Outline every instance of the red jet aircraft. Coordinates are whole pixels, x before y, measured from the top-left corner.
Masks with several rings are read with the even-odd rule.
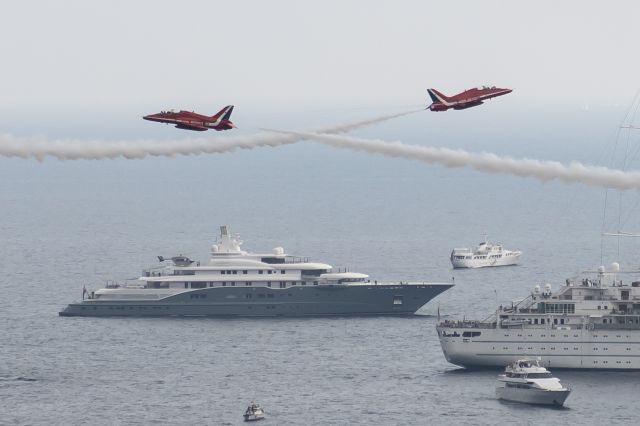
[[[473,88],[453,96],[448,97],[434,89],[427,89],[433,103],[427,108],[432,111],[445,111],[452,108],[458,110],[469,108],[483,104],[483,101],[495,97],[511,93],[511,89],[496,88],[495,86],[489,87],[484,86],[477,88]]]
[[[160,112],[160,113],[144,116],[142,119],[169,124],[175,124],[175,128],[197,131],[205,131],[209,129],[213,129],[218,131],[231,129],[236,127],[229,119],[234,107],[232,104],[222,109],[216,114],[212,116],[207,116],[192,112],[182,110],[178,111],[173,110]]]

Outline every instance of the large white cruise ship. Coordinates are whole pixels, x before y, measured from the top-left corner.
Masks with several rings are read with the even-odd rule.
[[[640,369],[640,281],[625,281],[621,277],[640,276],[640,271],[621,273],[618,263],[614,263],[608,270],[601,266],[595,279],[568,280],[555,292],[548,283],[542,289],[537,285],[529,297],[512,306],[500,306],[488,319],[480,321],[455,321],[445,320],[438,323],[437,330],[444,355],[449,362],[464,367],[502,367],[521,358],[539,356],[546,367],[581,369]]]
[[[202,265],[182,255],[171,258],[171,265],[165,266],[165,259],[159,255],[162,266],[144,271],[143,276],[134,281],[121,284],[110,284],[96,291],[87,290],[81,302],[69,304],[59,316],[303,316],[326,315],[411,315],[437,295],[453,286],[449,283],[410,283],[402,281],[391,283],[372,281],[367,274],[344,271],[333,271],[329,264],[310,262],[306,259],[287,255],[281,247],[275,248],[272,253],[262,254],[246,252],[240,248],[242,242],[231,234],[227,226],[222,226],[220,240],[212,248],[209,262]]]

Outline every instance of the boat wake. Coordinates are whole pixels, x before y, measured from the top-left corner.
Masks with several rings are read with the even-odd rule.
[[[34,382],[38,381],[37,379],[26,377],[21,376],[15,377],[4,377],[0,376],[0,382]]]

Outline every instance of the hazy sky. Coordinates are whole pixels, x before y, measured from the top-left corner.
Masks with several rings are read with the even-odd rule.
[[[486,83],[516,89],[517,99],[550,102],[568,100],[583,103],[626,103],[640,86],[640,1],[626,1],[393,1],[174,1],[69,1],[24,0],[4,3],[0,17],[0,106],[106,106],[148,104],[170,105],[246,103],[259,104],[413,104],[425,102],[427,87],[436,87],[447,93]]]

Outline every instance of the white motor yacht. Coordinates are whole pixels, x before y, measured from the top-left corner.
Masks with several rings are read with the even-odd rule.
[[[453,268],[475,268],[495,266],[505,266],[517,264],[522,253],[521,251],[513,251],[504,249],[502,245],[488,243],[485,236],[485,241],[480,243],[475,249],[465,248],[454,248],[450,257]]]
[[[507,366],[504,374],[499,375],[498,379],[499,383],[496,389],[496,394],[499,399],[517,402],[533,404],[562,406],[570,393],[570,389],[563,386],[560,382],[558,378],[554,377],[545,367],[541,366],[538,359],[532,359],[528,358],[515,361]]]

